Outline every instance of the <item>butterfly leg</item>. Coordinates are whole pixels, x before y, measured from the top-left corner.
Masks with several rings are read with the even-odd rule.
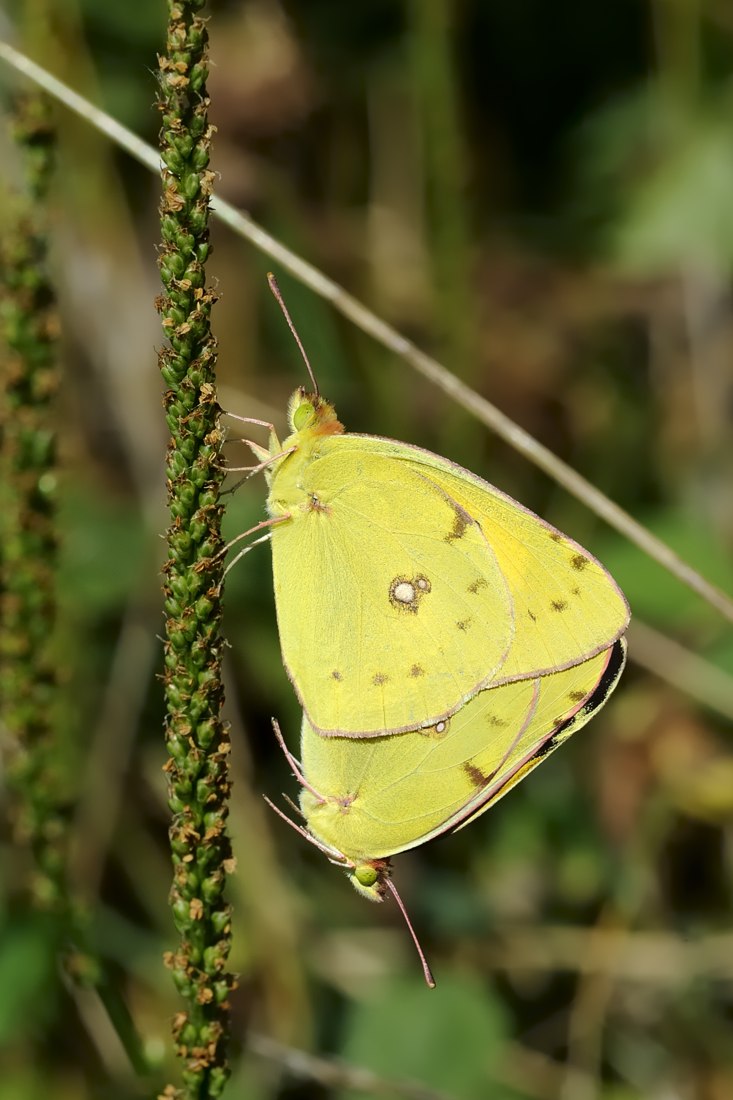
[[[292,770],[295,777],[301,786],[310,791],[320,804],[326,801],[308,782],[303,774],[298,761],[294,757],[288,748],[283,737],[277,720],[273,718],[272,725],[275,736],[286,759]]]

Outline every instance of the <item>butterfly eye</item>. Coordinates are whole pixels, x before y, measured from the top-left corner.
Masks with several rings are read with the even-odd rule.
[[[368,864],[363,864],[355,868],[353,876],[361,886],[370,887],[374,885],[379,877],[378,872],[374,867]]]
[[[310,402],[304,401],[294,409],[292,421],[294,429],[299,431],[306,427],[313,418],[315,414],[314,406]]]

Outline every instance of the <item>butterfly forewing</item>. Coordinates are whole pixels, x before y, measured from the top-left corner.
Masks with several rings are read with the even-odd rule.
[[[348,434],[328,442],[338,452],[392,457],[420,475],[451,499],[480,526],[497,561],[512,598],[514,613],[514,632],[510,652],[496,675],[487,674],[483,687],[517,678],[531,678],[578,664],[607,649],[628,628],[629,607],[611,575],[586,550],[490,484],[444,458],[400,442]],[[449,568],[448,555],[444,555],[445,568]]]
[[[285,664],[313,728],[327,735],[376,736],[433,724],[468,700],[486,680],[499,676],[512,645],[515,618],[505,576],[479,525],[444,490],[402,462],[340,448],[343,436],[323,441],[321,456],[305,465],[299,485],[303,503],[291,510],[292,519],[272,530],[273,567],[280,636]]]
[[[431,726],[453,714],[479,691],[515,680],[530,680],[580,664],[608,649],[628,626],[628,606],[612,578],[588,552],[492,486],[446,459],[400,442],[344,433],[332,407],[321,398],[297,391],[290,406],[293,431],[268,469],[275,590],[283,658],[312,728],[326,736],[379,737]]]

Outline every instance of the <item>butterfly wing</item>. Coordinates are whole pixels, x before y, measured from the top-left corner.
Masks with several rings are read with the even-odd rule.
[[[513,601],[514,630],[510,652],[496,675],[488,675],[482,686],[491,686],[514,679],[541,676],[584,661],[608,648],[626,630],[629,620],[629,607],[617,584],[600,563],[582,547],[511,498],[477,476],[439,456],[403,443],[367,436],[345,435],[338,442],[342,449],[391,454],[445,493],[479,525],[496,559]]]
[[[466,813],[462,813],[449,825],[452,832],[468,825],[497,802],[572,735],[584,726],[605,704],[617,685],[626,663],[627,642],[621,637],[608,652],[582,665],[544,677],[540,680],[540,693],[529,736],[516,744],[506,759],[500,773],[485,791],[479,792]],[[605,658],[605,665],[596,685],[565,719],[557,723],[562,706],[577,699],[585,688],[580,673],[584,670],[590,671],[593,664]],[[551,733],[541,735],[537,741],[532,741],[533,735],[549,728]],[[571,683],[577,685],[568,691]]]
[[[302,790],[301,806],[313,836],[355,862],[385,857],[416,846],[440,834],[462,827],[494,803],[603,705],[617,682],[624,664],[625,644],[622,640],[603,653],[582,664],[542,678],[515,682],[480,692],[447,721],[431,729],[366,740],[318,737],[304,717],[301,748],[303,773],[321,797],[320,801],[307,789]]]
[[[504,574],[481,528],[442,488],[405,463],[376,452],[343,447],[344,435],[313,447],[316,456],[299,470],[297,490],[300,502],[290,506],[288,522],[274,526],[271,537],[276,604],[284,663],[311,723],[321,734],[367,736],[399,732],[434,723],[457,708],[487,680],[499,675],[512,646],[514,628],[512,602]]]
[[[629,613],[624,597],[606,570],[580,546],[480,478],[434,454],[397,442],[369,436],[341,434],[311,437],[298,445],[271,481],[270,510],[289,517],[272,529],[274,580],[283,659],[311,725],[322,735],[371,737],[428,727],[453,713],[480,689],[519,679],[531,679],[578,664],[607,649],[627,628]]]

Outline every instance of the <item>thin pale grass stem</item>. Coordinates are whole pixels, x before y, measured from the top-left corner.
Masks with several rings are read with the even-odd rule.
[[[370,1096],[384,1096],[395,1097],[399,1100],[457,1100],[454,1097],[420,1082],[395,1080],[378,1076],[372,1070],[335,1058],[314,1055],[301,1049],[287,1046],[261,1033],[251,1031],[248,1037],[248,1048],[256,1055],[284,1069],[297,1079],[312,1081],[328,1088],[356,1090]],[[532,1049],[516,1043],[506,1043],[502,1060],[496,1075],[497,1080],[533,1100],[557,1100],[557,1092],[567,1072],[566,1067]]]
[[[605,1022],[616,986],[615,977],[610,969],[603,973],[596,972],[584,975],[579,981],[569,1016],[567,1031],[567,1073],[559,1092],[559,1100],[593,1100],[600,1095],[599,1084],[601,1077],[602,1042]],[[597,924],[591,931],[599,934],[599,939],[591,939],[591,952],[597,952],[605,947],[605,942],[602,938],[603,931],[608,928],[619,931],[623,930],[618,923],[619,918],[611,909],[602,912]]]
[[[87,752],[85,779],[76,810],[69,873],[71,883],[85,903],[91,907],[99,904],[99,889],[124,800],[127,775],[149,688],[159,654],[159,644],[155,636],[159,613],[147,588],[142,584],[125,609],[103,695],[97,709],[98,718]]]
[[[629,659],[677,690],[685,693],[702,705],[733,721],[733,678],[721,668],[683,646],[643,621],[634,618],[629,631]]]
[[[406,1100],[456,1100],[456,1098],[418,1082],[389,1080],[381,1077],[369,1069],[351,1064],[337,1059],[320,1057],[296,1048],[286,1046],[261,1033],[251,1032],[248,1038],[249,1049],[258,1056],[286,1069],[295,1078],[312,1081],[331,1089],[347,1089],[362,1092],[367,1096],[383,1096],[402,1098]]]
[[[212,197],[211,211],[231,228],[325,300],[364,332],[402,359],[575,497],[729,620],[733,622],[733,598],[713,584],[669,547],[591,483],[493,405],[453,375],[435,359],[428,355],[312,265],[290,250],[245,214],[221,199]],[[0,42],[0,58],[37,83],[153,171],[159,171],[159,155],[153,148],[6,42]]]
[[[664,987],[674,991],[681,982],[712,980],[733,983],[733,933],[726,931],[693,937],[658,931],[640,931],[592,927],[545,925],[525,926],[520,931],[513,927],[495,927],[491,944],[477,944],[476,963],[481,971],[541,975],[562,971],[572,974],[612,973],[616,981],[636,985]]]

